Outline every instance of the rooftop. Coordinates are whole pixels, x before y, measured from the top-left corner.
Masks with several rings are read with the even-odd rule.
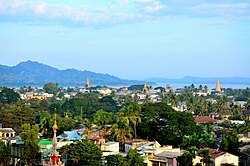
[[[207,122],[214,123],[218,122],[216,120],[211,118],[212,117],[206,116],[199,116],[195,117],[195,122],[198,123],[206,123]]]

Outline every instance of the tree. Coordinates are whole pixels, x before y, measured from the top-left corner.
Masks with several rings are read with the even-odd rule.
[[[171,91],[168,95],[168,100],[170,103],[172,107],[177,107],[178,99],[177,95],[173,92]]]
[[[10,149],[6,144],[5,146],[4,142],[0,141],[0,166],[4,166],[8,165],[8,164],[10,160]]]
[[[194,146],[198,148],[210,147],[213,148],[215,141],[215,140],[212,135],[213,134],[198,134],[194,133],[193,135],[184,137],[182,142],[181,147],[184,149],[188,149],[190,147]]]
[[[106,157],[107,162],[107,166],[141,166],[145,165],[143,163],[144,159],[141,156],[137,151],[136,149],[130,149],[126,157],[124,157],[120,155],[110,155]]]
[[[74,127],[74,123],[72,119],[73,118],[67,117],[63,118],[59,118],[58,121],[59,127],[58,132],[59,134],[64,132],[65,131],[69,131]]]
[[[86,130],[87,128],[87,138],[89,138],[90,134],[91,129],[92,131],[93,126],[93,122],[91,120],[87,119],[85,119],[83,123],[83,124],[85,128]]]
[[[130,126],[130,123],[133,124],[134,132],[134,138],[138,137],[137,136],[136,129],[137,124],[142,122],[141,121],[140,115],[141,107],[136,103],[130,103],[129,105],[124,107],[118,112],[118,116],[121,117],[125,118],[128,122]]]
[[[206,84],[204,87],[204,91],[207,92],[208,88]]]
[[[128,165],[133,166],[142,166],[144,165],[143,162],[144,161],[140,154],[138,153],[136,149],[130,149],[126,157],[128,164]]]
[[[40,161],[41,155],[38,144],[38,131],[39,129],[37,125],[33,125],[31,128],[30,124],[23,124],[22,127],[21,138],[24,142],[24,146],[23,150],[21,154],[21,159],[25,164],[29,166],[30,165],[37,165]]]
[[[203,89],[202,85],[199,85],[198,89],[201,93]]]
[[[209,155],[209,150],[205,149],[200,149],[199,151],[199,155],[204,158],[202,159],[203,163],[204,164],[206,165],[204,166],[209,166],[213,163],[212,162]]]
[[[53,132],[51,127],[53,123],[52,124],[52,119],[50,114],[48,112],[44,111],[43,111],[39,113],[36,118],[38,119],[36,120],[40,127],[40,131],[46,139],[47,138],[49,137],[52,136]]]
[[[182,154],[182,155],[177,157],[178,165],[179,166],[193,166],[193,156],[190,152],[186,151]]]
[[[250,149],[249,148],[243,151],[240,159],[241,163],[242,166],[249,166],[250,164],[250,156],[249,158],[250,154]]]
[[[4,87],[0,93],[0,102],[9,104],[14,103],[16,103],[20,98],[19,94],[17,93],[12,89]]]
[[[192,135],[192,134],[198,130],[198,128],[195,123],[193,118],[192,115],[185,112],[177,112],[166,103],[147,103],[143,105],[142,104],[141,115],[141,119],[142,123],[139,124],[137,128],[138,132],[138,135],[142,138],[146,139],[147,138],[152,140],[155,139],[161,144],[165,145],[166,144],[171,144],[175,146],[176,147],[180,145],[184,136]]]
[[[100,165],[102,154],[101,150],[93,143],[88,140],[85,140],[87,141],[73,143],[69,145],[63,146],[59,151],[62,157],[62,158],[66,158],[67,155],[67,165],[70,166],[82,166],[80,165],[89,166],[96,166]]]
[[[114,117],[115,116],[111,113],[106,112],[102,110],[99,110],[99,112],[98,110],[94,116],[94,122],[98,127],[100,131],[99,133],[101,138],[105,138],[107,133],[107,129],[108,127],[107,125],[111,124],[112,120],[113,122]]]
[[[110,156],[106,156],[107,164],[107,166],[129,166],[127,160],[126,162],[126,158],[120,155],[108,155]]]
[[[124,144],[127,138],[131,138],[132,134],[131,136],[131,129],[129,125],[129,121],[124,117],[116,117],[116,123],[112,125],[111,133],[112,133],[111,137],[115,139],[114,140],[118,141],[122,144]]]
[[[47,93],[51,93],[50,94],[56,95],[56,93],[57,93],[59,89],[58,85],[51,82],[48,83],[43,86],[43,90]]]
[[[225,132],[222,137],[221,147],[222,149],[223,150],[233,154],[238,154],[239,143],[237,133],[236,131],[227,131],[229,132]]]

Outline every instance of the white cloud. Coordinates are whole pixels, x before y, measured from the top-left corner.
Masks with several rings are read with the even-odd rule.
[[[144,3],[154,2],[152,1],[154,0],[135,0],[135,2]]]
[[[222,3],[216,3],[212,4],[201,4],[190,8],[192,12],[197,12],[201,14],[215,15],[219,15],[230,16],[235,15],[250,14],[250,4],[248,3],[234,3],[230,4]]]
[[[85,24],[92,25],[120,23],[128,21],[138,21],[146,19],[153,19],[157,17],[171,17],[176,18],[184,16],[185,17],[203,17],[209,15],[217,17],[221,20],[224,18],[231,18],[234,16],[242,19],[249,20],[250,14],[250,3],[200,3],[194,0],[192,2],[180,0],[165,1],[161,0],[115,0],[99,5],[95,4],[99,1],[91,2],[93,1],[88,1],[85,6],[72,6],[64,4],[58,4],[48,3],[40,0],[36,1],[16,0],[0,0],[0,16],[3,15],[5,16],[0,18],[9,21],[19,21],[34,22],[41,23],[46,22],[58,24],[64,23],[75,24]],[[206,2],[205,0],[201,2]]]
[[[144,7],[144,10],[147,12],[155,12],[160,10],[165,7],[159,2],[153,2],[152,4]]]

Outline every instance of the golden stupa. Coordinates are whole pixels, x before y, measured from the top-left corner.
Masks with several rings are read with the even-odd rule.
[[[220,81],[221,80],[217,80],[216,85],[215,91],[217,92],[221,92]]]
[[[86,81],[86,86],[85,87],[86,89],[90,89],[90,81],[88,77]]]
[[[148,94],[149,92],[148,88],[146,84],[146,81],[144,81],[144,86],[142,91],[144,91],[142,92]]]

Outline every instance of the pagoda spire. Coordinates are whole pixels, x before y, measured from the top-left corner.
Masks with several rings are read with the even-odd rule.
[[[85,87],[86,89],[90,89],[90,82],[89,78],[87,78]]]
[[[148,94],[149,92],[148,88],[146,84],[146,81],[144,81],[144,86],[142,91],[144,91],[142,92]]]
[[[57,146],[58,144],[56,135],[58,128],[57,122],[56,119],[56,114],[54,114],[54,123],[52,128],[54,133],[52,141],[52,151],[49,156],[50,158],[50,165],[53,166],[64,166],[64,163],[61,162],[59,156],[60,158],[59,152],[57,152]]]
[[[221,92],[220,82],[219,78],[216,83],[216,86],[215,91],[219,93]]]

